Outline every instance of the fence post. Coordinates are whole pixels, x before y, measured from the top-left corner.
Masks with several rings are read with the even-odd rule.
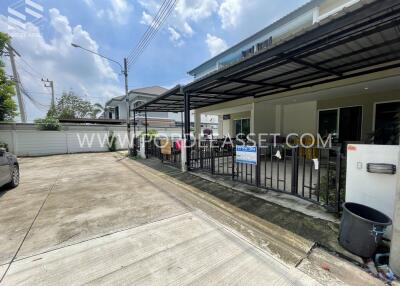
[[[232,147],[231,153],[232,151],[232,163],[231,161],[232,167],[232,180],[235,180],[235,156],[236,148],[232,143],[232,145],[231,149]]]
[[[212,141],[209,142],[210,147],[210,151],[211,163],[211,174],[214,175],[215,173],[215,164],[214,151]]]
[[[203,169],[204,165],[203,159],[204,155],[203,157],[203,151],[204,151],[206,150],[201,147],[203,147],[201,143],[201,142],[200,140],[198,145],[196,150],[195,148],[195,152],[197,156],[196,157],[198,158],[195,158],[200,160],[199,166],[200,164],[200,169]]]
[[[256,145],[257,149],[257,157],[256,174],[256,186],[259,187],[260,187],[261,183],[261,147],[258,145]]]
[[[291,190],[292,194],[297,194],[298,190],[298,148],[292,148],[292,163],[291,182],[292,188]]]

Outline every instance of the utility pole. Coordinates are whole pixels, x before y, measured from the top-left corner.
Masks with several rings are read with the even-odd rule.
[[[125,91],[126,99],[127,117],[126,121],[127,127],[128,147],[128,152],[130,155],[131,149],[131,138],[130,133],[131,129],[130,122],[130,103],[129,99],[128,82],[128,67],[127,58],[124,58],[124,70],[123,70],[125,81]]]
[[[17,72],[15,60],[15,54],[20,57],[20,54],[9,44],[8,43],[6,48],[7,48],[9,55],[13,73],[13,77],[15,84],[15,88],[18,100],[18,103],[20,112],[21,122],[25,124],[27,120],[26,115],[23,97],[22,96],[20,86],[20,79]]]
[[[55,103],[54,86],[54,81],[50,81],[49,79],[44,80],[43,77],[41,81],[44,82],[44,87],[49,88],[51,88],[52,95],[51,102],[51,108],[54,109],[55,107]]]

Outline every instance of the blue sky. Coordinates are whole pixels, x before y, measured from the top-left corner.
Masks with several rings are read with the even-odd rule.
[[[55,1],[33,0],[44,8],[42,21],[28,24],[22,33],[17,33],[13,40],[13,45],[22,54],[22,59],[17,59],[20,76],[25,88],[38,103],[34,104],[26,99],[29,120],[43,116],[50,101],[48,91],[41,84],[40,77],[44,76],[55,81],[56,97],[64,91],[72,90],[81,96],[93,102],[105,103],[110,97],[120,95],[123,90],[123,83],[117,66],[73,48],[68,44],[72,41],[121,61],[135,46],[147,28],[152,16],[155,15],[162,0],[61,0]],[[156,37],[130,70],[129,87],[134,88],[155,85],[170,87],[190,80],[187,72],[221,51],[256,32],[304,4],[308,0],[178,0],[175,9]],[[0,9],[0,31],[15,33],[9,26],[9,7],[24,14],[25,4],[21,0],[1,0]],[[28,23],[36,19],[26,14]]]

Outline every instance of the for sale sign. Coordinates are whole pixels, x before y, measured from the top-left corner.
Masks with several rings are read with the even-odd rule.
[[[253,165],[257,165],[257,147],[255,146],[236,146],[236,163],[240,163]]]

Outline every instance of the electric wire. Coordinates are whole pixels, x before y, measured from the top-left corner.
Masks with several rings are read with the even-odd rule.
[[[23,62],[33,71],[41,78],[43,78],[44,77],[42,73],[40,72],[25,60],[21,57],[18,58]]]
[[[20,89],[23,95],[25,95],[26,99],[27,97],[31,103],[37,108],[43,111],[47,111],[48,108],[50,108],[50,105],[47,105],[40,102],[33,97],[25,88],[21,81],[22,80],[19,80]],[[18,72],[17,71],[17,75],[19,79],[20,79],[20,76]]]
[[[172,13],[173,9],[174,8],[177,1],[175,0],[169,8],[167,9],[165,15],[164,13],[162,17],[160,20],[153,29],[154,32],[153,32],[144,44],[134,55],[131,60],[129,67],[133,65],[136,61],[137,59],[144,51],[155,37],[163,25],[165,21],[169,16]]]
[[[164,0],[164,1],[160,7],[156,15],[153,19],[151,24],[148,27],[146,31],[142,36],[140,40],[133,50],[129,53],[128,58],[128,63],[132,58],[132,57],[136,51],[140,49],[145,41],[146,41],[148,37],[151,33],[153,30],[154,24],[158,22],[162,14],[167,6],[166,5],[168,2],[168,6],[172,0]]]
[[[138,58],[144,51],[155,37],[165,22],[172,12],[176,5],[177,0],[166,0],[160,8],[156,16],[153,20],[151,24],[139,43],[131,53],[128,59],[128,69],[135,63]]]

